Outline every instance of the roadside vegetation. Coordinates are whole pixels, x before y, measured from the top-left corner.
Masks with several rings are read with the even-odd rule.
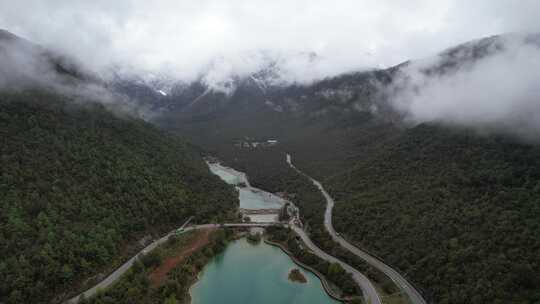
[[[350,274],[346,273],[344,269],[339,264],[331,263],[321,259],[306,249],[301,241],[297,238],[295,233],[291,230],[279,227],[267,227],[267,236],[269,241],[279,244],[289,252],[300,262],[316,270],[323,275],[326,280],[334,286],[332,289],[333,293],[343,298],[362,298],[362,292],[357,285]]]
[[[166,243],[143,256],[115,283],[109,288],[88,299],[81,300],[79,304],[147,304],[154,303],[177,304],[190,302],[189,289],[196,281],[199,273],[212,258],[224,251],[228,243],[234,236],[234,232],[229,229],[218,229],[205,236],[206,231],[191,231],[176,237],[171,237]],[[155,275],[163,269],[167,270],[165,278]],[[205,242],[201,245],[200,238],[206,238]]]

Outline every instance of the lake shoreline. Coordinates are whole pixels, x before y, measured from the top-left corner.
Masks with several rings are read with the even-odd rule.
[[[246,174],[229,167],[223,165],[218,161],[211,162],[207,161],[210,171],[229,184],[233,185],[239,190],[240,209],[251,209],[255,210],[260,209],[275,209],[268,206],[264,206],[265,202],[273,203],[278,202],[280,204],[274,208],[279,209],[289,201],[273,193],[251,186]],[[308,284],[311,286],[317,286],[321,295],[325,295],[329,299],[342,303],[348,300],[339,296],[331,289],[330,285],[324,276],[316,270],[302,263],[293,256],[288,250],[263,238],[265,244],[270,246],[279,248],[278,252],[285,253],[285,259],[287,259],[292,267],[297,266],[309,273],[309,277],[312,282]],[[205,272],[208,271],[208,263],[197,276],[197,281],[192,284],[189,288],[189,297],[192,299],[197,296],[195,291],[201,282]],[[253,203],[249,201],[252,197],[245,193],[253,194],[262,204]],[[252,205],[242,204],[243,200],[247,200]],[[287,284],[298,285],[288,280],[287,280]],[[314,282],[318,279],[320,283]]]
[[[326,278],[319,272],[313,268],[301,262],[281,244],[276,242],[271,241],[265,238],[264,241],[266,244],[277,247],[282,250],[286,254],[287,254],[292,261],[303,269],[310,272],[316,276],[320,281],[323,288],[327,294],[329,296],[335,300],[345,303],[349,302],[348,300],[337,295],[332,291],[328,282]]]
[[[318,273],[296,261],[294,257],[290,255],[284,250],[278,246],[266,241],[264,238],[262,242],[255,244],[249,242],[245,236],[229,243],[228,246],[236,246],[235,242],[238,241],[244,243],[249,247],[241,247],[245,244],[240,244],[242,253],[252,249],[259,250],[266,247],[265,251],[275,248],[273,252],[283,257],[281,259],[287,260],[288,266],[284,271],[283,281],[275,277],[272,280],[279,280],[274,282],[280,282],[289,286],[312,286],[310,288],[315,288],[319,290],[319,293],[329,300],[332,300],[332,303],[345,303],[347,300],[336,296],[330,292],[325,288],[325,284]],[[210,276],[215,275],[215,269],[209,266],[213,263],[210,260],[197,275],[197,280],[189,287],[188,291],[190,300],[189,304],[214,303],[215,300],[208,302],[208,299],[204,300],[199,296],[208,294],[205,291],[197,290],[197,288],[208,288],[208,282],[205,282],[205,276]],[[294,266],[299,266],[300,268],[305,270],[306,281],[304,284],[300,284],[290,281],[287,277],[287,275],[291,269],[298,269]],[[237,256],[238,252],[233,253],[229,252],[228,256]],[[227,248],[225,251],[221,253],[227,255]],[[234,261],[242,263],[243,259]],[[329,303],[324,301],[316,303]],[[228,264],[232,266],[230,259]],[[305,303],[312,303],[311,300]],[[212,259],[217,259],[217,255]],[[223,296],[228,297],[225,293]],[[278,302],[282,303],[286,302]]]

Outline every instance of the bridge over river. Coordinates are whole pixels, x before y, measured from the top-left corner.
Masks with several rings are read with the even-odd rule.
[[[247,215],[270,214],[279,214],[280,210],[281,209],[248,209],[240,208],[239,210],[242,214]]]

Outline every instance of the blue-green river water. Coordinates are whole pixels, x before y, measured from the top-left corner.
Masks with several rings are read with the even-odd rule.
[[[334,304],[339,303],[328,296],[325,292],[319,279],[311,273],[301,269],[308,281],[304,284],[289,281],[288,274],[292,268],[298,268],[287,255],[278,248],[269,245],[262,242],[256,245],[250,244],[243,238],[230,244],[224,253],[213,259],[205,268],[201,274],[200,280],[191,288],[192,304],[318,304],[327,303]]]
[[[249,209],[278,209],[282,207],[284,203],[283,199],[277,196],[267,192],[255,188],[249,187],[238,187],[240,203],[240,208]],[[231,168],[224,167],[219,164],[208,164],[209,167],[212,173],[219,176],[221,179],[230,184],[237,185],[241,183],[250,184],[244,174]]]

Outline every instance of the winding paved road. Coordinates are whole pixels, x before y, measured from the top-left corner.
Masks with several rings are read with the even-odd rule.
[[[93,287],[78,295],[66,301],[65,303],[73,304],[77,303],[84,294],[85,299],[94,295],[100,290],[105,289],[112,284],[132,266],[139,256],[139,254],[149,252],[155,248],[159,245],[167,241],[169,237],[175,233],[174,230],[169,233],[161,238],[153,242],[140,251],[139,253],[131,258],[123,264],[113,272],[107,277]],[[183,228],[191,221],[192,217],[189,217],[180,228]]]
[[[328,254],[315,245],[307,235],[304,230],[294,225],[293,224],[292,228],[295,233],[300,236],[303,241],[310,250],[316,255],[322,259],[327,261],[331,263],[336,263],[340,264],[345,271],[351,274],[355,282],[359,285],[363,292],[365,301],[370,304],[380,304],[382,303],[377,291],[369,279],[357,270],[348,264]]]
[[[369,280],[363,274],[344,262],[330,255],[323,251],[314,244],[303,230],[297,226],[284,224],[277,224],[274,222],[270,223],[237,223],[215,224],[205,224],[187,227],[184,230],[185,232],[198,229],[206,229],[228,227],[266,227],[276,225],[280,225],[286,227],[292,227],[293,231],[298,234],[309,249],[316,255],[322,259],[332,263],[338,263],[348,272],[352,274],[353,278],[361,288],[363,290],[365,299],[369,304],[381,304],[381,301],[376,290]],[[103,290],[109,287],[125,273],[134,263],[138,258],[140,254],[144,254],[151,251],[159,245],[167,241],[170,236],[175,234],[176,229],[166,235],[150,244],[139,252],[138,254],[131,258],[102,281],[93,287],[82,293],[64,302],[70,304],[76,304],[84,293],[85,298],[93,297],[99,290]],[[192,218],[190,218],[179,228],[184,228]]]
[[[138,259],[140,254],[145,254],[151,251],[161,244],[165,243],[169,237],[175,234],[177,230],[173,230],[161,238],[153,242],[147,246],[138,253],[123,264],[103,280],[91,288],[80,294],[66,301],[65,303],[72,304],[76,304],[84,293],[85,298],[89,298],[96,294],[100,290],[104,290],[110,286],[123,275],[126,271],[130,269],[134,262]],[[187,227],[183,230],[188,231],[199,229],[205,229],[227,227],[267,227],[277,224],[275,223],[228,223],[226,224],[206,224]],[[179,228],[184,228],[191,220],[191,217]]]
[[[296,168],[292,162],[291,156],[287,153],[286,160],[287,162],[294,170],[310,179],[318,188],[326,199],[327,203],[324,220],[324,225],[334,241],[340,244],[344,248],[345,248],[371,265],[384,273],[395,282],[395,284],[401,288],[403,292],[405,292],[414,304],[427,304],[426,300],[425,300],[417,289],[395,270],[380,260],[374,257],[368,253],[351,244],[337,234],[333,227],[332,220],[332,213],[335,202],[331,196],[329,195],[320,182],[314,179],[297,168]]]

